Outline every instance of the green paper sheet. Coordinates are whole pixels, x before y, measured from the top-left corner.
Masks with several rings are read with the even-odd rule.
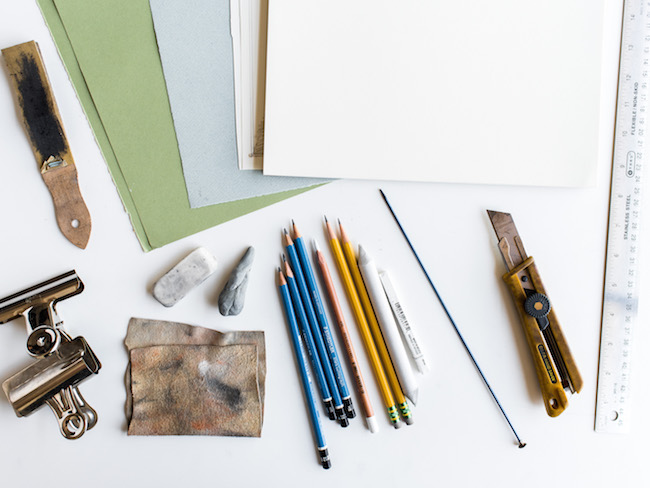
[[[180,158],[150,11],[149,0],[37,0],[96,138],[143,249],[147,251],[301,193],[313,187],[279,193],[195,209],[190,208],[185,187]]]

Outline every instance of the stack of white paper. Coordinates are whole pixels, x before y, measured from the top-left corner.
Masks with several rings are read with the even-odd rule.
[[[264,110],[268,1],[269,0],[231,0],[231,29],[233,41],[237,129],[237,141],[240,169],[262,169],[262,164],[264,141]]]
[[[598,144],[603,0],[462,0],[270,0],[268,34],[264,174],[276,175],[562,186],[594,186]]]

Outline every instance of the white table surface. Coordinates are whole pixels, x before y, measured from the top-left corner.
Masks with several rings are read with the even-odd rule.
[[[97,426],[75,442],[61,438],[52,414],[44,409],[27,418],[17,418],[3,394],[0,398],[0,486],[219,486],[283,485],[288,486],[501,486],[648,486],[649,361],[642,352],[648,341],[648,301],[641,301],[636,331],[632,375],[634,413],[631,432],[622,436],[597,434],[593,431],[620,28],[621,0],[606,1],[598,186],[590,189],[561,189],[360,181],[339,181],[147,253],[142,252],[35,1],[0,0],[0,48],[35,39],[40,45],[78,167],[81,188],[94,222],[88,249],[81,251],[68,242],[57,229],[50,197],[40,177],[12,98],[5,69],[0,79],[0,298],[75,268],[87,289],[58,307],[70,333],[86,337],[104,365],[99,375],[81,385],[81,392],[100,415]],[[363,243],[381,268],[389,269],[402,292],[404,305],[427,353],[433,371],[419,378],[420,396],[414,411],[415,425],[395,431],[389,424],[363,348],[347,306],[348,320],[381,430],[371,436],[360,416],[346,429],[323,420],[333,465],[328,473],[318,465],[286,324],[273,280],[281,249],[280,231],[294,218],[305,236],[318,238],[334,271],[322,226],[322,215],[342,219],[353,241]],[[214,437],[127,437],[125,430],[125,372],[127,356],[123,341],[130,316],[171,320],[223,330],[263,329],[266,333],[268,376],[265,420],[261,439]],[[511,211],[529,253],[534,256],[585,381],[583,392],[570,398],[570,408],[558,418],[547,418],[521,326],[501,276],[505,269],[485,209]],[[198,245],[209,248],[221,264],[214,275],[173,308],[164,308],[150,295],[153,282]],[[520,450],[463,349],[379,195],[378,186],[385,190],[474,354],[527,447]],[[243,313],[236,317],[221,317],[214,302],[232,266],[250,244],[257,252]],[[25,330],[19,320],[0,326],[0,379],[5,379],[29,363],[24,346]],[[641,296],[648,297],[650,255],[642,254]],[[645,210],[644,227],[647,235],[650,213]]]

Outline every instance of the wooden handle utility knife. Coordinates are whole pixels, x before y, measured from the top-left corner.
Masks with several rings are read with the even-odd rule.
[[[16,97],[33,152],[39,165],[42,176],[52,196],[58,225],[65,237],[78,247],[84,249],[88,242],[91,230],[91,218],[79,188],[76,168],[63,127],[61,119],[50,85],[37,43],[31,41],[2,50]]]
[[[568,407],[567,392],[576,393],[581,390],[583,383],[582,379],[542,282],[533,258],[526,255],[523,244],[510,214],[487,210],[497,236],[501,253],[509,270],[503,277],[512,296],[519,314],[532,355],[547,413],[553,418],[559,415]]]

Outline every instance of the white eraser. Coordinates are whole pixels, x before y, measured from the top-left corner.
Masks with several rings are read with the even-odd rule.
[[[187,293],[207,279],[217,269],[217,262],[213,255],[205,248],[200,247],[188,255],[158,280],[154,286],[153,295],[160,303],[167,307],[171,307],[184,297]]]

